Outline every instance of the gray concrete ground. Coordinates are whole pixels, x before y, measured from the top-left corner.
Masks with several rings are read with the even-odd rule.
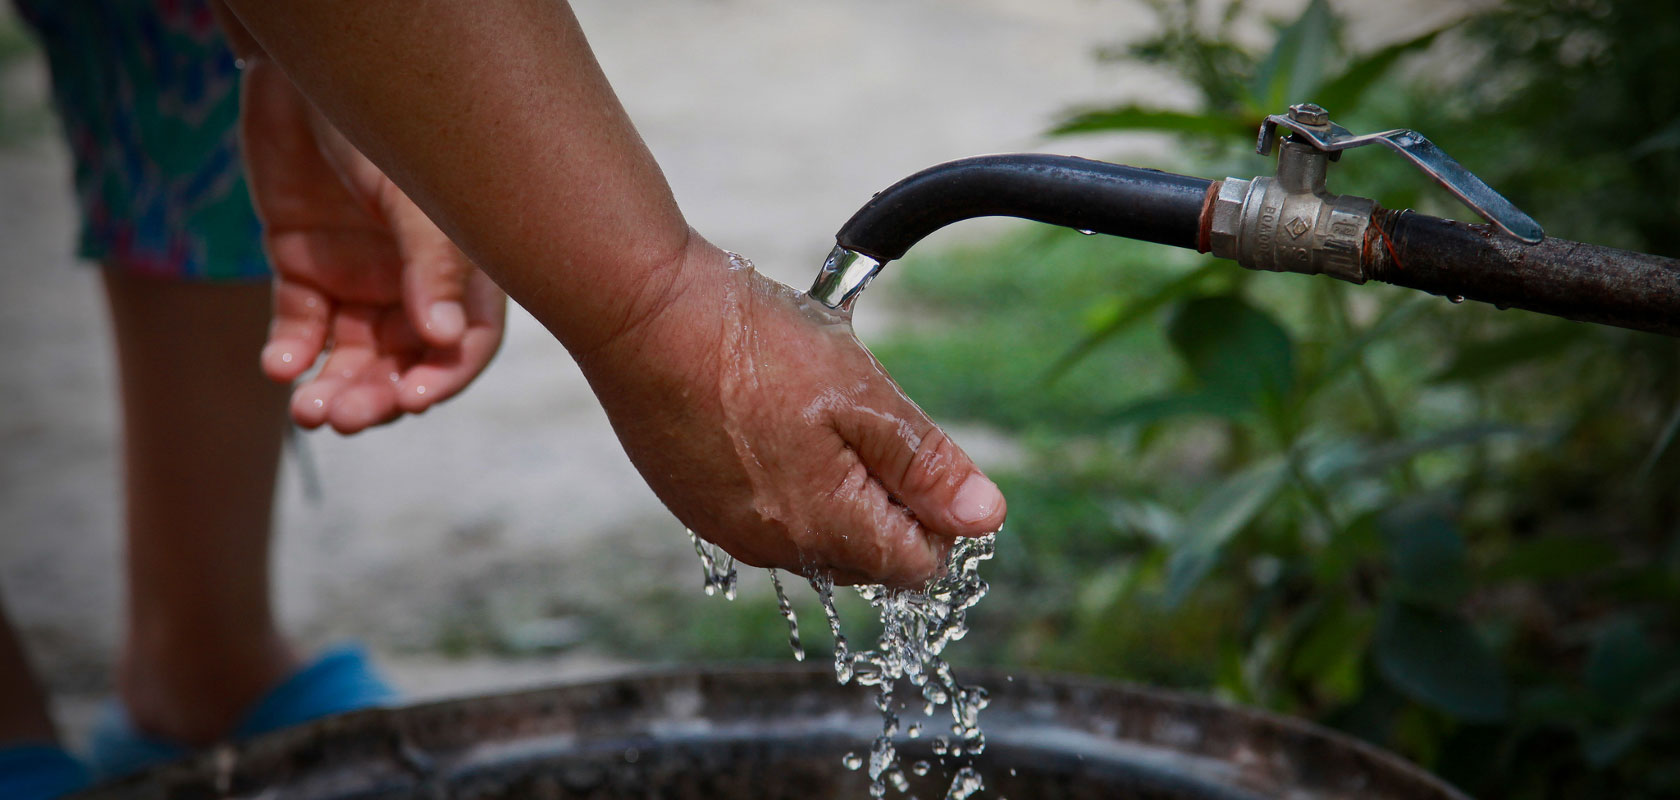
[[[1046,142],[1038,136],[1054,113],[1072,103],[1154,96],[1166,103],[1188,102],[1183,90],[1158,73],[1094,63],[1093,47],[1135,35],[1150,18],[1135,1],[1099,0],[577,0],[574,4],[609,76],[665,169],[691,222],[716,243],[749,255],[771,276],[803,286],[832,242],[832,232],[874,191],[931,163],[977,153],[1024,149],[1114,155],[1114,141]],[[348,439],[324,432],[303,436],[326,490],[318,503],[304,497],[293,458],[284,473],[277,548],[281,612],[290,629],[312,645],[349,636],[367,641],[403,687],[421,697],[467,693],[611,670],[619,665],[589,642],[542,657],[450,656],[446,626],[513,619],[512,637],[565,637],[565,623],[542,605],[463,615],[461,607],[484,603],[486,587],[516,581],[610,591],[613,583],[669,580],[672,565],[692,569],[683,532],[640,481],[566,353],[527,314],[515,313],[499,360],[466,395],[424,416]],[[114,382],[96,276],[70,259],[74,222],[65,149],[50,135],[0,152],[0,586],[72,729],[80,729],[107,686],[120,600]],[[604,553],[643,554],[658,567],[639,571],[623,558],[605,580],[595,562]],[[974,431],[964,440],[984,463],[1004,457],[1008,447]],[[45,76],[37,64],[6,77],[38,97]],[[878,306],[859,315],[866,341],[888,322]],[[988,229],[969,224],[937,238],[948,240]],[[1162,147],[1145,139],[1140,163]]]

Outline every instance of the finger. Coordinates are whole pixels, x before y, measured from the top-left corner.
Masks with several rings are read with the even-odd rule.
[[[332,328],[332,344],[326,360],[319,372],[294,390],[291,402],[291,416],[301,427],[316,428],[327,422],[334,402],[348,388],[365,379],[369,369],[379,357],[374,327],[376,316],[371,310],[363,307],[345,307],[336,315]]]
[[[451,348],[435,348],[427,352],[416,365],[405,372],[396,389],[398,406],[405,412],[418,414],[460,392],[483,371],[494,357],[501,343],[505,321],[506,297],[487,276],[475,271],[469,282],[465,303],[468,315],[467,328],[458,345]]]
[[[1000,490],[942,430],[892,387],[892,397],[884,397],[865,408],[856,405],[836,412],[835,427],[875,478],[929,530],[949,536],[978,536],[1000,530],[1008,510]]]
[[[260,363],[265,374],[274,381],[288,383],[294,380],[311,366],[324,348],[334,305],[324,294],[306,285],[282,279],[276,282],[274,293],[274,314],[267,341],[260,355]]]
[[[385,203],[385,214],[397,242],[404,265],[403,278],[403,301],[413,327],[427,343],[437,347],[449,347],[459,343],[466,331],[467,316],[464,304],[469,278],[476,270],[466,256],[401,192],[393,188],[387,193],[392,199]]]
[[[908,508],[894,501],[886,488],[863,464],[854,459],[841,484],[819,505],[823,507],[815,518],[834,521],[836,527],[820,532],[812,546],[819,560],[842,581],[880,583],[897,587],[919,587],[937,572],[951,543],[951,539],[929,532]]]
[[[357,309],[355,326],[345,334],[359,350],[364,341],[361,337],[371,332],[371,358],[352,352],[352,358],[336,376],[346,382],[337,388],[331,400],[327,402],[327,422],[340,434],[348,435],[396,420],[403,414],[397,402],[397,388],[403,374],[411,370],[424,346],[398,309]],[[323,372],[332,365],[330,359]]]
[[[387,378],[380,381],[379,374],[393,376],[400,373],[397,367],[388,356],[379,360],[364,380],[345,387],[336,397],[330,406],[328,420],[334,430],[343,435],[349,435],[396,420],[402,413],[397,404],[394,383]]]

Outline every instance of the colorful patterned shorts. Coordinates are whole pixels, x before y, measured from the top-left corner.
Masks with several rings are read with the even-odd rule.
[[[75,181],[82,217],[78,255],[129,273],[182,280],[257,280],[270,275],[260,244],[260,225],[251,205],[243,175],[237,132],[239,75],[233,57],[212,16],[207,0],[15,0],[22,17],[34,27],[50,61],[55,104],[75,160]]]

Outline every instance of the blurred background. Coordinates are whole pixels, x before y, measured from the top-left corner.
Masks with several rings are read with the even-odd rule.
[[[999,479],[1012,508],[970,635],[946,653],[954,664],[1082,672],[1193,690],[1315,720],[1401,752],[1480,797],[1676,797],[1680,779],[1680,346],[1672,340],[1332,279],[1255,273],[1186,252],[1025,224],[977,221],[940,233],[893,267],[860,304],[858,331],[908,391]],[[983,152],[1035,150],[1093,156],[1211,178],[1271,173],[1252,145],[1261,117],[1312,100],[1354,131],[1416,127],[1559,236],[1680,257],[1680,7],[1669,0],[1167,2],[1156,0],[575,0],[598,55],[699,231],[797,287],[808,283],[839,225],[873,192],[931,163]],[[416,697],[466,694],[667,662],[789,658],[785,632],[764,574],[748,570],[736,602],[704,599],[690,543],[629,466],[570,358],[529,317],[517,312],[499,360],[465,396],[424,416],[355,437],[300,434],[288,456],[277,548],[282,616],[308,644],[359,638]],[[0,12],[0,590],[73,732],[106,695],[120,612],[115,386],[96,275],[71,260],[75,221],[67,155],[47,106],[45,67],[17,21]],[[1460,219],[1469,213],[1394,156],[1363,149],[1331,171],[1331,189]],[[813,658],[831,646],[808,592],[795,592]],[[841,608],[856,637],[868,636],[868,608],[855,602]]]

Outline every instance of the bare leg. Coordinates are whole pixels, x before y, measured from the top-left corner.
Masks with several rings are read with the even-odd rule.
[[[103,271],[117,348],[122,393],[127,526],[127,634],[118,674],[118,691],[135,723],[146,732],[186,744],[204,745],[229,733],[243,711],[297,667],[297,660],[279,632],[270,605],[269,554],[274,488],[288,391],[262,377],[258,362],[270,313],[269,285],[184,283],[135,278],[110,269]]]
[[[53,745],[57,743],[56,731],[49,715],[45,696],[35,678],[20,642],[3,608],[0,608],[0,746],[23,744]]]

